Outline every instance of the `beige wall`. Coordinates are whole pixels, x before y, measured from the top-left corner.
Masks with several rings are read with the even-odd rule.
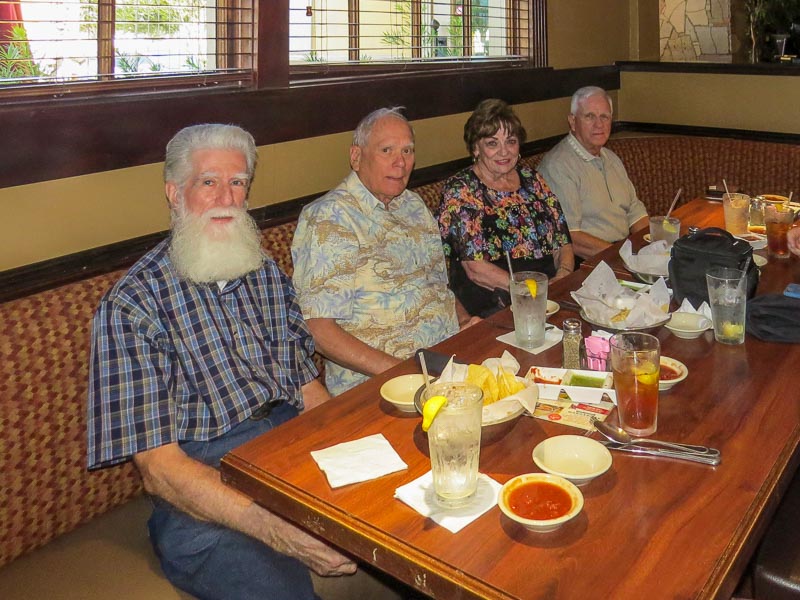
[[[0,238],[0,271],[9,269],[164,230],[168,227],[168,213],[164,201],[160,170],[162,165],[156,164],[28,185],[0,189],[0,210],[6,217],[5,235]],[[646,0],[548,0],[548,34],[551,63],[555,68],[566,68],[605,65],[628,58],[629,39],[640,39],[639,33],[632,38],[628,23],[639,15],[638,6]],[[260,165],[251,195],[251,206],[258,207],[325,191],[340,181],[348,169],[347,152],[350,132],[268,146],[259,148]],[[464,157],[462,130],[467,114],[455,114],[414,123],[417,133],[417,166],[423,167]],[[566,99],[521,105],[517,108],[532,140],[551,136],[565,131]],[[301,164],[312,168],[297,168]]]
[[[797,98],[800,93],[800,79],[794,77],[711,74],[622,72],[617,117],[625,121],[739,129],[769,132],[800,133],[800,111],[797,107]]]

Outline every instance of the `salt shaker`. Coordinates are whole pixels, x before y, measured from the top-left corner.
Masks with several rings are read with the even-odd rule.
[[[562,359],[562,367],[566,369],[580,369],[580,347],[582,339],[582,324],[579,319],[571,318],[563,320]]]

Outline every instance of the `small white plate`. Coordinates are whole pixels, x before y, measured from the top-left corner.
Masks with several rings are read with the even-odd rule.
[[[755,250],[766,248],[767,240],[766,235],[751,232],[747,232],[749,233],[738,236],[734,236],[745,241],[747,241]]]
[[[762,267],[767,264],[768,260],[764,257],[760,255],[754,254],[753,255],[753,260],[757,267]]]
[[[651,243],[651,235],[648,233],[647,233],[643,235],[643,239],[647,244]]]
[[[560,310],[560,305],[556,302],[548,299],[546,310],[546,316],[549,317],[556,313]]]

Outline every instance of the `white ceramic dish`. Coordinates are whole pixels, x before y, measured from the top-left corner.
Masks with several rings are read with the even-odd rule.
[[[560,305],[554,301],[548,299],[546,307],[546,316],[549,317],[556,313],[560,310]]]
[[[532,455],[534,463],[545,472],[563,477],[578,486],[586,485],[593,479],[603,474],[611,467],[612,459],[610,451],[602,444],[588,437],[576,435],[559,435],[547,439],[538,444],[534,449]]]
[[[736,237],[745,241],[749,243],[754,250],[763,249],[767,244],[767,240],[766,235],[757,233],[747,232],[749,233],[734,237]]]
[[[663,367],[665,365],[678,372],[679,374],[677,378],[666,380],[659,379],[659,391],[667,391],[688,377],[688,368],[681,362],[675,359],[665,356],[660,356],[660,363]]]
[[[756,265],[758,267],[762,267],[767,264],[768,260],[763,256],[755,254],[753,254],[753,261]]]
[[[712,321],[699,313],[675,312],[665,326],[668,329],[676,336],[683,339],[694,339],[700,336],[704,332],[712,327]]]
[[[664,325],[670,320],[670,316],[666,313],[664,318],[652,324],[645,326],[620,328],[617,324],[601,322],[598,320],[594,320],[588,317],[582,308],[579,312],[579,316],[585,321],[593,325],[600,327],[605,330],[610,332],[627,331],[648,331]]]
[[[546,473],[530,473],[517,476],[508,481],[500,490],[498,498],[498,505],[501,511],[510,519],[533,531],[543,533],[557,529],[578,515],[582,510],[584,503],[583,495],[575,485],[562,477]],[[572,502],[570,510],[562,516],[554,519],[542,520],[527,519],[519,516],[511,510],[508,499],[510,494],[519,486],[535,482],[545,482],[553,484],[567,492]]]
[[[389,380],[382,385],[380,389],[380,395],[402,412],[416,412],[415,402],[414,404],[415,395],[420,388],[425,384],[424,375],[420,374],[409,374],[396,377]]]
[[[651,243],[651,238],[652,240],[650,233],[646,233],[643,235],[643,239],[647,244]]]

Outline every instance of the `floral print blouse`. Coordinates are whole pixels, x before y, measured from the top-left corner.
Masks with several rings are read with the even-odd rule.
[[[511,192],[497,191],[486,186],[469,166],[445,181],[438,217],[439,227],[446,256],[460,261],[483,260],[494,262],[505,258],[506,250],[515,259],[542,259],[571,241],[566,221],[558,200],[542,177],[534,170],[522,165],[517,166],[521,185],[518,190]]]

